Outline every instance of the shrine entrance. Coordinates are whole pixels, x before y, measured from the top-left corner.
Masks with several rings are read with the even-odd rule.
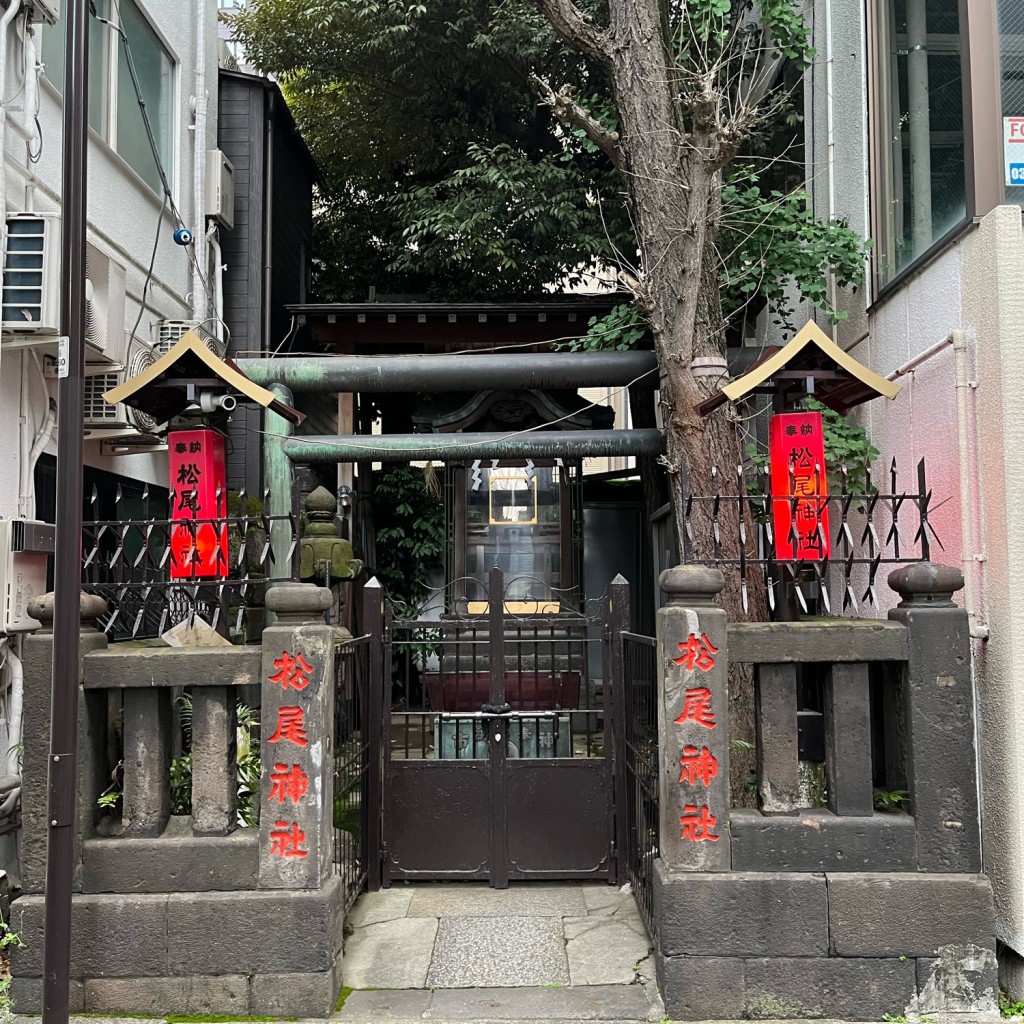
[[[606,601],[591,609],[574,607],[559,593],[493,567],[484,587],[474,578],[459,579],[438,596],[446,610],[400,621],[368,587],[367,625],[376,654],[373,670],[383,692],[381,730],[383,783],[380,885],[398,880],[485,880],[499,889],[516,879],[615,879],[613,744],[614,740],[612,659],[606,647]]]

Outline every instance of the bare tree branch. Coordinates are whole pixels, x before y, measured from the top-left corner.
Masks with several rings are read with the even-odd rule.
[[[611,62],[611,48],[606,32],[584,13],[570,0],[537,0],[539,7],[549,20],[556,33],[585,54],[602,63]]]
[[[618,133],[608,131],[586,110],[574,101],[570,86],[563,86],[556,93],[548,83],[534,74],[533,78],[543,90],[543,103],[551,107],[556,119],[566,127],[582,130],[590,141],[605,153],[617,169],[621,170],[621,156],[618,146]]]

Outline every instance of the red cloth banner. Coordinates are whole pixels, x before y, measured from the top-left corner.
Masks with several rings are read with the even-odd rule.
[[[831,551],[827,502],[827,484],[822,416],[819,412],[780,413],[771,418],[769,426],[770,479],[772,495],[772,511],[776,557],[780,561],[821,561],[829,557]]]
[[[224,518],[227,510],[226,467],[224,437],[216,431],[207,429],[173,431],[168,434],[169,458],[169,487],[173,497],[171,519],[195,525],[172,526],[170,542],[173,557],[169,564],[172,579],[220,577],[228,574],[228,526],[224,523],[202,522]]]

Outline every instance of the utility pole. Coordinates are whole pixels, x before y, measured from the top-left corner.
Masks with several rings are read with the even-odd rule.
[[[45,902],[43,1024],[67,1024],[69,1013],[72,889],[74,860],[80,646],[81,549],[83,484],[83,421],[88,93],[88,60],[89,0],[65,0],[65,59],[63,129],[61,332],[67,355],[58,384],[58,424],[54,632],[49,770],[48,835]]]

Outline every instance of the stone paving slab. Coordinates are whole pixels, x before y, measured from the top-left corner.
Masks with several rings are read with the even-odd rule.
[[[390,888],[361,894],[345,921],[355,928],[405,918],[413,897],[413,889]]]
[[[575,986],[592,985],[628,985],[634,982],[637,972],[634,966],[648,957],[650,950],[649,941],[638,916],[635,922],[627,916],[599,916],[593,917],[564,919],[563,924],[571,984]]]
[[[344,985],[353,989],[386,988],[420,989],[425,987],[438,927],[437,919],[413,919],[404,918],[369,925],[358,929],[350,936],[345,945],[342,968]]]
[[[487,1018],[511,1021],[529,1021],[548,1019],[599,1021],[618,1020],[647,1021],[650,1005],[642,986],[591,986],[582,988],[488,988],[436,991],[430,1010],[430,1018],[479,1021]]]
[[[445,917],[440,920],[432,961],[426,979],[427,986],[440,989],[494,986],[538,986],[554,984],[564,985],[570,982],[561,920],[544,917]]]
[[[407,916],[411,918],[428,917],[550,917],[554,918],[583,916],[587,914],[582,887],[577,885],[534,883],[513,884],[505,890],[483,888],[480,884],[456,883],[419,884],[415,889]]]
[[[428,990],[401,989],[393,990],[356,991],[351,993],[346,1000],[342,1010],[334,1015],[333,1019],[343,1021],[389,1021],[409,1019],[423,1019],[429,1009],[434,993]]]

